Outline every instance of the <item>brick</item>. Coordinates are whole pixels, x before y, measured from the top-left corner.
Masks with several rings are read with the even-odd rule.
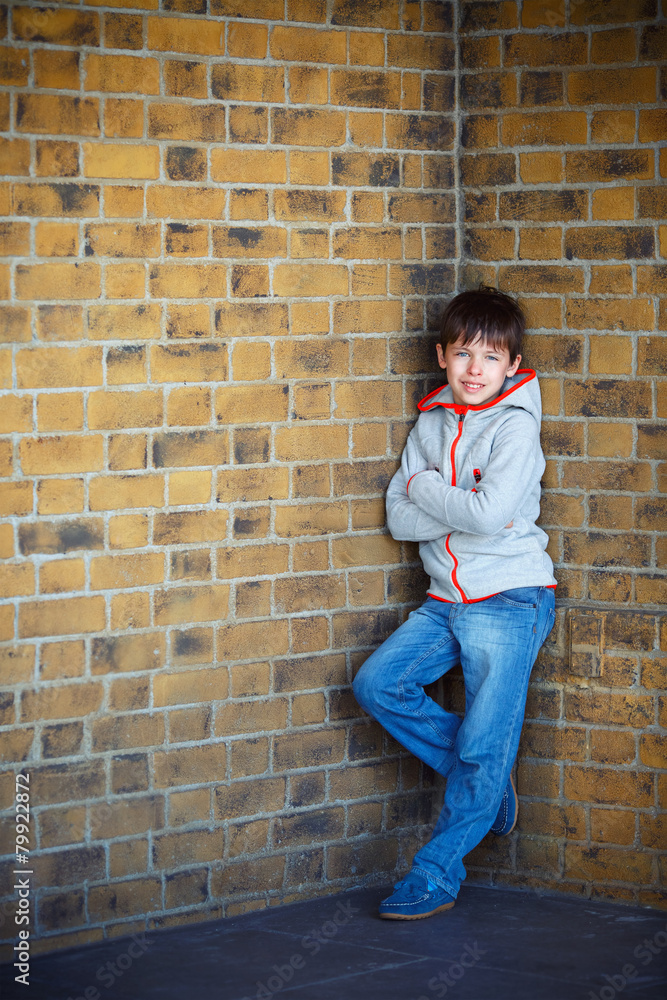
[[[160,166],[159,147],[133,144],[106,143],[83,143],[84,176],[120,179],[155,179],[159,177]]]
[[[339,295],[348,295],[348,272],[346,267],[338,265],[322,264],[318,265],[280,264],[275,267],[273,283],[274,293],[279,296],[309,297],[314,296]]]
[[[55,436],[36,438],[24,438],[21,442],[19,448],[22,469],[26,475],[98,471],[103,468],[103,440],[100,435],[78,436]]]
[[[287,306],[276,303],[267,304],[251,303],[242,306],[224,302],[216,309],[215,318],[216,333],[223,337],[254,337],[263,335],[268,328],[277,336],[286,334],[288,329],[288,319]]]
[[[591,55],[593,63],[604,63],[635,62],[637,51],[636,39],[634,30],[627,28],[608,30],[592,34]]]
[[[501,126],[502,140],[503,144],[508,146],[527,145],[549,145],[584,144],[586,140],[587,125],[585,114],[577,112],[553,111],[541,113],[506,114],[503,118]]]
[[[170,61],[165,61],[164,68],[165,92],[168,96],[199,98],[204,98],[208,97],[207,69],[205,64],[191,61]]]
[[[31,340],[30,317],[30,310],[19,307],[8,306],[0,308],[0,342],[5,343],[11,343],[26,342]]]
[[[664,375],[667,367],[665,360],[665,342],[663,337],[639,337],[637,343],[637,373],[640,375]]]
[[[180,587],[157,591],[155,595],[155,621],[157,625],[172,625],[190,622],[215,621],[227,615],[229,588],[223,585],[204,586]]]
[[[628,534],[620,534],[610,535],[606,533],[592,531],[587,533],[566,534],[564,540],[565,561],[592,565],[598,567],[627,566],[645,566],[649,564],[649,552],[647,540]]]
[[[632,368],[632,343],[629,337],[612,337],[608,335],[603,337],[590,337],[589,370],[592,374],[617,374],[629,373]]]
[[[453,265],[449,264],[430,263],[414,265],[391,265],[390,269],[389,288],[391,295],[429,295],[440,294],[453,291],[455,279]]]
[[[105,190],[105,200],[104,213],[107,218],[122,217],[141,217],[144,213],[144,192],[142,187],[130,185],[106,185]]]
[[[159,62],[153,58],[130,56],[89,54],[84,61],[85,91],[96,91],[122,93],[159,94]]]
[[[254,142],[264,144],[268,141],[268,109],[261,107],[249,107],[241,105],[239,106],[230,106],[228,119],[229,123],[229,142],[248,143]]]
[[[656,98],[656,68],[646,67],[624,69],[618,67],[611,70],[593,70],[571,71],[568,76],[568,98],[571,104],[626,104],[628,94],[633,93],[633,103],[654,103]]]
[[[422,149],[430,151],[451,149],[454,137],[452,122],[440,115],[424,115],[414,114],[400,115],[386,114],[386,130],[387,144],[388,148],[409,149]]]
[[[370,418],[384,416],[400,416],[402,411],[401,392],[401,382],[388,382],[375,382],[339,383],[336,388],[337,416],[344,419]]]
[[[289,494],[289,470],[285,468],[265,469],[236,469],[218,472],[216,497],[219,504],[235,500],[248,501],[280,499],[286,499]]]
[[[330,147],[342,145],[345,141],[345,116],[343,112],[335,111],[324,111],[305,109],[288,109],[277,108],[272,113],[272,127],[271,142],[278,144],[308,146],[323,146]]]
[[[40,431],[79,430],[83,429],[84,408],[83,403],[83,393],[47,393],[38,395],[37,400],[37,429]]]
[[[188,105],[162,102],[154,102],[148,105],[148,137],[156,139],[172,139],[190,141],[213,142],[223,141],[226,135],[225,108],[215,104]],[[183,22],[183,18],[177,21],[179,28]],[[218,30],[218,25],[211,25]]]
[[[630,0],[626,3],[619,0],[609,0],[603,3],[598,0],[587,4],[585,8],[577,8],[572,14],[573,23],[585,25],[594,24],[615,24],[638,21],[653,17],[655,13],[655,5],[652,0]]]
[[[262,190],[245,188],[230,192],[229,199],[229,218],[235,220],[267,220],[269,215],[268,208],[268,193]]]
[[[225,258],[246,258],[287,257],[287,234],[285,229],[275,226],[262,228],[254,227],[232,227],[214,226],[212,231],[214,256]]]
[[[649,724],[653,714],[653,700],[650,696],[618,695],[602,691],[596,692],[584,689],[565,694],[565,714],[568,719],[584,722],[641,727]]]
[[[517,102],[516,87],[516,75],[508,73],[484,73],[478,72],[473,75],[465,75],[461,77],[461,93],[460,102],[463,110],[476,110],[486,108],[495,108],[515,106]]]
[[[158,633],[141,635],[98,638],[93,639],[91,654],[91,674],[99,675],[157,669],[163,664],[165,655],[164,638]]]
[[[663,530],[665,511],[666,505],[663,498],[657,498],[638,499],[636,503],[635,514],[637,527],[646,530]]]
[[[18,8],[13,15],[13,30],[16,37],[26,41],[52,44],[77,46],[81,45],[94,46],[99,45],[99,15],[92,13],[81,13],[73,10],[50,8],[35,10],[28,8]]]
[[[278,856],[256,859],[251,862],[236,862],[228,865],[222,870],[216,873],[212,883],[214,894],[228,897],[238,895],[246,895],[248,891],[257,893],[262,885],[272,889],[278,889],[283,885],[285,877],[285,857]]]
[[[276,511],[276,534],[280,537],[291,537],[327,534],[331,532],[341,532],[347,530],[348,518],[346,503],[338,502],[331,503],[314,503],[302,504],[293,507],[277,506]]]
[[[400,74],[378,70],[334,70],[331,74],[331,104],[358,107],[395,108],[401,107],[401,81]]]
[[[225,192],[219,189],[202,187],[193,188],[164,185],[152,185],[147,188],[146,205],[148,215],[160,219],[166,218],[191,220],[200,219],[221,219],[225,205]]]
[[[287,416],[288,398],[286,386],[265,386],[259,397],[254,387],[231,386],[217,391],[215,399],[216,419],[224,424],[242,424],[247,422],[247,413],[252,412],[254,422],[266,422],[274,420],[285,420]]]
[[[279,25],[274,28],[271,34],[270,49],[271,56],[275,59],[296,62],[303,61],[329,63],[346,63],[346,33],[342,31],[320,30]]]
[[[144,586],[161,582],[164,576],[164,556],[159,553],[144,553],[140,555],[126,555],[104,556],[93,559],[90,565],[91,590],[102,590]]]
[[[649,468],[645,463],[621,462],[595,462],[583,463],[573,462],[566,465],[563,476],[563,486],[575,488],[617,490],[619,482],[623,482],[629,490],[650,490],[651,477]]]
[[[104,599],[100,596],[91,596],[22,603],[19,610],[19,638],[25,638],[85,633],[102,631],[105,627]]]
[[[27,184],[14,184],[13,189],[13,202],[15,214],[33,216],[80,217],[99,215],[99,188],[93,185],[65,182],[50,184],[45,183]]]
[[[55,256],[77,256],[79,249],[79,242],[78,227],[76,223],[59,223],[41,222],[36,225],[35,236],[35,250],[37,255],[42,257]]]
[[[106,48],[133,49],[143,49],[143,40],[142,36],[143,20],[141,16],[129,14],[120,14],[116,12],[104,15],[104,36]]]
[[[599,847],[583,848],[578,845],[566,844],[565,872],[568,877],[588,880],[603,883],[609,881],[642,882],[651,878],[651,859],[648,854],[643,854],[637,851]]]
[[[105,101],[105,136],[115,138],[142,138],[144,134],[144,107],[142,101],[133,99],[107,97]]]
[[[148,474],[146,475],[120,475],[93,478],[90,483],[89,494],[90,510],[120,510],[126,508],[162,507],[164,502],[164,480],[162,476]]]
[[[206,155],[204,150],[191,146],[170,146],[166,154],[165,164],[170,180],[175,181],[206,181]]]
[[[29,140],[1,138],[0,143],[0,165],[3,175],[28,176],[30,172],[30,145]]]
[[[229,447],[229,439],[227,430],[208,430],[161,432],[154,436],[152,457],[154,468],[216,465],[224,465],[228,461]]]
[[[504,37],[504,62],[506,66],[530,66],[537,67],[581,65],[587,62],[587,36],[584,32],[562,33],[546,33],[532,34],[517,32]]]
[[[169,298],[173,297],[194,298],[224,297],[226,292],[226,269],[218,265],[153,264],[149,270],[149,288],[151,296],[157,298]]]
[[[228,24],[228,55],[246,58],[264,58],[267,53],[268,26],[264,24],[245,24],[238,22]]]
[[[147,21],[148,37],[148,49],[167,52],[178,52],[201,55],[224,56],[224,34],[219,23],[214,20],[189,18],[148,17]]]
[[[96,136],[100,135],[99,116],[99,103],[97,98],[76,98],[63,95],[39,94],[26,94],[17,96],[16,115],[16,126],[19,132],[25,132],[35,134],[67,134],[75,136]]]
[[[42,88],[67,89],[79,90],[80,86],[80,77],[79,73],[80,57],[78,52],[63,50],[42,50],[36,49],[33,58],[35,86]]]
[[[273,575],[287,572],[289,553],[288,547],[284,545],[264,545],[257,546],[227,547],[219,549],[217,573],[220,579],[232,579],[248,577],[257,577],[265,575]]]
[[[146,258],[160,256],[160,236],[158,226],[127,223],[93,224],[88,223],[85,228],[85,253],[90,256],[97,255],[115,257],[129,257]]]
[[[208,225],[191,226],[180,223],[170,223],[165,228],[165,250],[168,256],[201,257],[208,256],[209,248],[209,229]]]
[[[516,5],[510,2],[492,3],[494,2],[483,2],[467,4],[463,12],[463,17],[460,29],[465,32],[479,30],[504,30],[518,27]]]
[[[99,265],[86,263],[59,263],[20,265],[16,266],[16,291],[18,299],[94,299],[100,297],[101,281]]]
[[[565,394],[565,411],[567,415],[600,416],[604,417],[625,416],[630,412],[646,417],[650,415],[650,403],[648,393],[648,385],[640,382],[630,383],[608,380],[598,380],[585,383],[572,381],[567,384]]]
[[[284,102],[285,97],[284,82],[284,73],[281,67],[256,66],[247,64],[227,64],[213,66],[211,76],[211,95],[221,100],[247,101]]]
[[[289,641],[287,619],[280,620],[253,622],[222,626],[218,631],[219,655],[224,659],[228,658],[236,660],[253,659],[284,654],[287,650]]]
[[[612,769],[566,765],[564,771],[564,797],[578,801],[616,805],[622,801],[624,805],[639,807],[650,805],[652,800],[652,783],[649,775]]]
[[[639,119],[638,137],[640,142],[651,142],[660,141],[664,133],[666,115],[664,109],[658,109],[654,110],[640,110]]]
[[[328,72],[325,68],[303,67],[291,67],[289,71],[289,98],[291,104],[326,105],[328,101]]]
[[[213,180],[228,182],[259,183],[269,183],[280,184],[286,182],[286,157],[283,151],[225,149],[215,148],[211,150],[211,176]]]

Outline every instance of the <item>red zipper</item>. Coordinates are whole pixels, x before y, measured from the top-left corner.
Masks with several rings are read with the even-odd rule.
[[[462,434],[465,410],[459,413],[458,432],[453,442],[450,450],[451,472],[451,485],[456,487],[456,478],[455,455],[456,447]],[[453,566],[451,574],[452,581],[461,597],[462,602],[467,603],[466,596],[458,582],[456,571],[458,567],[458,562],[450,547],[451,532],[447,536],[445,542],[446,549],[453,561]]]
[[[462,434],[464,415],[463,411],[459,414],[458,427],[458,431],[456,436],[452,443],[450,451],[451,473],[451,485],[456,486],[455,449]]]

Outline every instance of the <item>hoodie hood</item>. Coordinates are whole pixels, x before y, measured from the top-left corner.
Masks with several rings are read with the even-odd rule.
[[[532,369],[519,369],[512,377],[506,378],[499,395],[490,401],[477,405],[459,405],[454,402],[451,388],[448,384],[431,392],[418,403],[418,408],[422,413],[439,406],[452,410],[458,415],[479,411],[496,412],[507,406],[523,408],[541,424],[541,397],[536,372]]]

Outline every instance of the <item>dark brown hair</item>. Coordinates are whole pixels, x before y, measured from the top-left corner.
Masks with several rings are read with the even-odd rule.
[[[516,300],[495,288],[481,285],[477,289],[460,293],[451,300],[445,310],[442,321],[441,342],[443,349],[462,338],[463,345],[468,345],[479,337],[496,349],[508,349],[512,363],[521,351],[522,338],[525,328],[525,317]]]

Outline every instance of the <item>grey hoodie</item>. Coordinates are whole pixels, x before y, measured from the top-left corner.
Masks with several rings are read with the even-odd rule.
[[[506,380],[498,397],[480,406],[460,406],[454,403],[450,386],[433,391],[419,403],[420,416],[406,443],[400,468],[392,478],[387,493],[387,522],[394,539],[419,541],[421,559],[431,579],[430,595],[444,601],[471,603],[512,588],[556,585],[551,559],[546,552],[547,534],[534,524],[539,514],[540,480],[546,466],[540,444],[541,402],[536,372],[523,368]]]

